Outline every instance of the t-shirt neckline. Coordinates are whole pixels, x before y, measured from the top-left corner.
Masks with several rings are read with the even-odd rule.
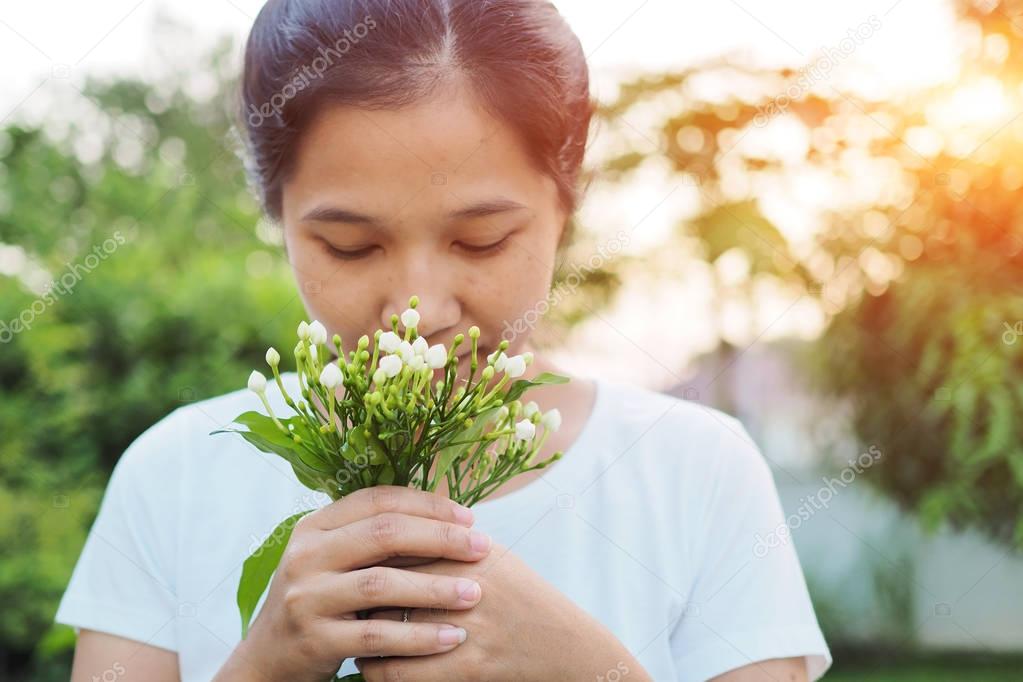
[[[565,449],[561,458],[544,471],[540,477],[519,488],[495,498],[490,499],[486,498],[473,505],[473,510],[482,511],[487,516],[489,526],[496,526],[505,520],[510,522],[517,518],[518,512],[537,507],[537,500],[548,494],[552,503],[558,488],[549,481],[543,480],[555,470],[559,478],[565,479],[580,459],[581,452],[595,439],[598,426],[602,421],[602,414],[607,398],[607,388],[600,378],[593,377],[594,389],[594,401],[591,411],[573,442]]]

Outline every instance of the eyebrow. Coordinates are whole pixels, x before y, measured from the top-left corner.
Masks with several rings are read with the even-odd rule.
[[[324,205],[312,209],[303,216],[302,221],[337,222],[378,226],[382,225],[383,221],[377,218],[336,206]],[[485,200],[451,212],[447,215],[451,219],[462,219],[483,217],[527,208],[525,205],[507,198],[500,197],[492,199]]]

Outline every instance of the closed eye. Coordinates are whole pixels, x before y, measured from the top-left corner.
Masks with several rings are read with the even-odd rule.
[[[370,246],[355,250],[346,250],[340,249],[324,241],[324,247],[331,256],[345,260],[355,260],[363,258],[369,255],[376,246]]]
[[[476,245],[460,243],[460,247],[472,254],[485,255],[495,254],[506,248],[510,234],[497,241],[490,244],[482,245]]]

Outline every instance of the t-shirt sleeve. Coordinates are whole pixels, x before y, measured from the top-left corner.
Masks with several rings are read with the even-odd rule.
[[[696,514],[699,529],[692,548],[696,555],[696,573],[688,604],[670,636],[670,645],[681,682],[704,681],[731,670],[773,658],[806,657],[808,680],[818,680],[831,664],[831,657],[813,611],[800,563],[790,538],[772,474],[765,459],[739,421],[723,415],[720,436],[707,467],[711,473],[702,486],[701,511]]]
[[[75,628],[97,630],[176,652],[175,620],[178,607],[175,588],[177,483],[173,465],[183,431],[180,422],[181,410],[176,410],[141,434],[125,451],[113,469],[99,509],[55,616],[55,621]]]

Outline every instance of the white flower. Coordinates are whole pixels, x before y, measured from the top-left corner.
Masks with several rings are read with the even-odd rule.
[[[422,336],[418,336],[412,343],[413,350],[417,355],[424,356],[429,347],[426,338]]]
[[[524,361],[527,366],[533,362],[534,356],[532,352],[526,352],[522,354],[522,356]]]
[[[414,355],[408,362],[409,367],[415,371],[417,371],[427,366],[424,358],[420,355]]]
[[[494,351],[487,356],[487,364],[492,364],[498,355],[500,351]]]
[[[508,360],[507,355],[502,351],[494,363],[494,367],[495,371],[503,371]]]
[[[316,344],[327,344],[327,331],[324,325],[315,319],[308,327],[310,342]]]
[[[373,380],[377,385],[382,384],[386,380],[387,376],[386,372],[379,366],[373,375]]]
[[[334,363],[329,363],[324,368],[319,377],[320,383],[324,385],[327,389],[332,390],[341,384],[343,377],[340,368]]]
[[[447,352],[443,344],[435,344],[428,349],[425,355],[425,359],[429,367],[436,369],[444,367],[447,361]]]
[[[530,419],[533,415],[539,411],[539,405],[534,401],[529,401],[524,407],[523,412],[523,416]]]
[[[258,371],[253,370],[248,379],[248,389],[258,394],[264,393],[267,385],[267,381],[264,375]]]
[[[302,321],[298,326],[297,332],[299,339],[304,340],[308,339],[309,333],[309,326],[306,321]]]
[[[389,355],[379,359],[379,367],[385,372],[386,376],[390,378],[396,376],[401,370],[403,365],[401,357],[397,355]]]
[[[547,429],[551,431],[557,431],[560,427],[562,420],[560,412],[556,407],[543,415],[541,419],[541,424]]]
[[[280,354],[275,348],[271,347],[267,350],[265,358],[268,365],[272,367],[276,367],[279,363],[280,359]]]
[[[393,353],[397,351],[402,339],[397,334],[392,331],[382,333],[378,342],[379,349],[387,353]]]
[[[520,440],[531,440],[535,435],[535,426],[529,419],[523,419],[515,424],[515,437]]]
[[[411,360],[416,354],[413,349],[412,344],[407,341],[401,341],[397,352],[405,363],[410,362]]]
[[[509,377],[514,378],[521,376],[525,373],[526,365],[524,358],[520,355],[516,355],[506,361],[504,368]]]
[[[403,325],[407,328],[415,328],[420,320],[420,314],[414,308],[408,308],[401,314],[400,318]]]

